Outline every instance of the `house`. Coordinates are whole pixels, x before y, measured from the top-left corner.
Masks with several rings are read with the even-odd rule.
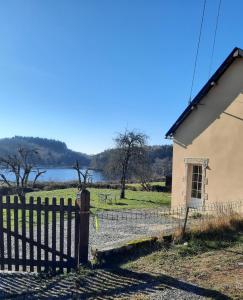
[[[204,86],[183,112],[166,134],[166,137],[173,139],[173,168],[172,191],[172,208],[184,206],[195,207],[201,207],[216,203],[236,202],[243,199],[243,58],[243,50],[235,47],[226,59]]]

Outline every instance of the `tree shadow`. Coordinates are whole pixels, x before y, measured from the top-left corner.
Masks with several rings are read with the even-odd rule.
[[[161,205],[165,205],[165,206],[170,204],[161,204],[157,201],[147,200],[139,199],[131,198],[128,200],[139,201],[137,202],[151,203],[155,204],[159,205],[157,204]]]

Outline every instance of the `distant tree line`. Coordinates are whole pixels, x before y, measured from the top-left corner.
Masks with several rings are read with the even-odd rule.
[[[78,160],[82,166],[88,166],[90,163],[90,157],[85,154],[73,151],[67,148],[66,144],[63,142],[51,139],[44,138],[27,137],[16,136],[12,138],[6,138],[0,139],[0,158],[8,155],[12,155],[16,153],[20,147],[26,149],[36,149],[38,152],[38,156],[32,158],[34,164],[41,166],[48,167],[53,167],[72,166],[74,162]]]
[[[166,176],[170,176],[172,173],[172,145],[157,145],[153,146],[145,146],[147,154],[147,162],[151,168],[150,172],[151,177],[156,178]],[[91,160],[90,165],[91,168],[104,171],[109,180],[110,175],[107,171],[107,167],[112,159],[116,154],[117,149],[109,149],[96,155],[91,156]]]
[[[117,155],[117,148],[109,149],[95,155],[89,155],[82,153],[73,151],[67,148],[66,144],[63,142],[51,139],[44,138],[28,137],[16,136],[12,138],[6,138],[0,139],[0,157],[16,154],[19,148],[30,149],[28,150],[34,149],[38,151],[38,156],[32,156],[32,162],[35,166],[52,167],[60,167],[64,166],[69,167],[73,167],[74,163],[78,161],[80,167],[87,167],[93,169],[100,170],[104,172],[108,180],[114,179],[115,173],[111,174],[110,167],[112,161]],[[164,176],[171,175],[172,171],[172,145],[165,145],[149,146],[145,143],[144,148],[146,151],[146,166],[143,165],[144,176],[148,176],[153,179],[160,178]],[[138,178],[140,181],[142,172],[137,173],[130,168],[128,175],[128,179]],[[134,158],[131,159],[130,163],[135,163]]]

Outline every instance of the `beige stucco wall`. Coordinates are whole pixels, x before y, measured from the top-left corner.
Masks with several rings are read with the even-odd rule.
[[[186,200],[186,185],[184,177],[185,175],[185,158],[207,158],[209,161],[206,171],[207,184],[205,186],[205,191],[206,195],[205,204],[209,204],[213,202],[233,202],[243,198],[243,59],[237,59],[222,76],[216,85],[210,91],[177,130],[174,136],[173,159],[172,203],[172,207],[184,205]]]

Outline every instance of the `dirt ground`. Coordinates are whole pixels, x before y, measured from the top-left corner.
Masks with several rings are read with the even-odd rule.
[[[143,273],[159,276],[163,274],[186,282],[192,284],[221,293],[222,296],[216,299],[222,299],[221,297],[226,297],[226,299],[243,299],[243,243],[239,243],[223,249],[209,251],[198,255],[192,255],[182,256],[175,250],[164,251],[162,250],[136,260],[125,265],[125,269]]]

